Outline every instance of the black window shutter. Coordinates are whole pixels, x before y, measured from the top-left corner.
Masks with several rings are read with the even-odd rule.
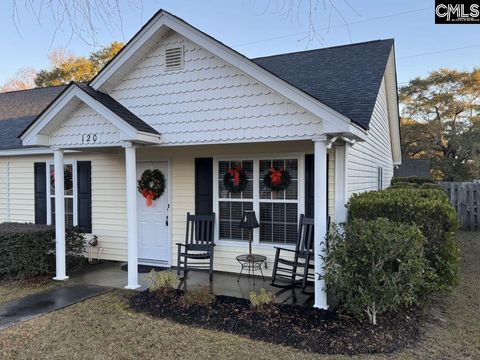
[[[91,161],[78,161],[77,164],[77,173],[78,205],[78,225],[81,230],[86,233],[92,233],[92,222],[91,199]]]
[[[306,154],[305,157],[305,216],[310,218],[314,217],[314,154]]]
[[[205,214],[213,214],[213,158],[195,158],[195,210],[196,214],[200,215]]]
[[[47,224],[47,190],[46,167],[46,163],[34,163],[34,197],[35,219],[35,224]]]
[[[314,165],[314,154],[306,154],[305,157],[305,216],[312,218],[314,217],[314,197],[315,190]],[[329,171],[329,157],[327,153],[327,162],[326,169],[325,173],[327,178],[327,203],[326,205],[328,210],[328,195],[329,187],[328,183]]]

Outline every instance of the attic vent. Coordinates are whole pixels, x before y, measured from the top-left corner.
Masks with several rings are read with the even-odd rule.
[[[184,63],[183,54],[183,47],[174,47],[176,48],[172,48],[166,49],[165,54],[165,69],[168,70],[177,70],[183,68]]]

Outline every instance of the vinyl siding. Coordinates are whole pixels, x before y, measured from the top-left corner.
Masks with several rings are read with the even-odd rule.
[[[8,182],[9,180],[7,175],[8,173],[8,163],[9,165],[8,159],[4,158],[0,158],[0,223],[5,222],[9,220],[8,213],[8,206],[9,208],[8,200],[9,202],[8,195],[8,186],[9,186]]]
[[[204,157],[250,155],[264,154],[268,157],[273,155],[279,158],[283,155],[313,153],[313,142],[309,141],[295,142],[225,145],[184,147],[167,147],[141,148],[137,149],[137,161],[150,161],[169,160],[171,175],[171,264],[176,266],[176,243],[185,241],[185,221],[187,212],[195,213],[195,198],[194,175],[195,157]],[[110,260],[127,261],[127,234],[124,155],[123,148],[102,152],[83,152],[76,154],[65,154],[65,160],[88,160],[92,162],[92,233],[99,237],[99,247],[103,247],[102,258]],[[22,222],[34,222],[34,216],[33,167],[34,162],[47,162],[53,160],[53,156],[18,156],[7,158],[0,158],[0,174],[2,179],[6,179],[6,164],[10,161],[10,182],[14,185],[11,189],[11,221]],[[219,243],[215,251],[215,270],[238,272],[239,266],[234,256],[247,252],[248,243],[232,244]],[[329,211],[333,215],[335,199],[334,189],[334,151],[329,152]],[[255,252],[267,256],[267,268],[264,275],[269,275],[272,268],[274,255],[273,245],[262,244],[254,247]],[[0,183],[0,221],[7,221],[6,181]]]
[[[126,235],[125,176],[123,158],[120,154],[120,150],[106,152],[70,154],[65,154],[65,161],[72,160],[88,160],[92,162],[92,232],[99,236],[99,247],[103,248],[102,258],[113,260],[125,260],[127,248]],[[17,156],[0,159],[0,174],[2,181],[0,185],[0,221],[25,222],[34,222],[34,162],[53,162],[53,156]],[[8,181],[10,185],[10,220],[8,216],[8,201],[6,188]],[[9,177],[7,177],[7,167],[9,163]]]
[[[377,190],[378,178],[378,166],[383,166],[383,188],[388,186],[393,175],[393,167],[392,152],[390,138],[388,111],[386,95],[385,81],[382,81],[381,86],[373,112],[369,130],[367,140],[363,142],[359,142],[348,148],[347,155],[347,198],[355,193],[373,190]]]
[[[171,213],[172,219],[171,224],[172,266],[176,266],[177,250],[177,243],[185,243],[186,212],[195,213],[194,171],[195,167],[195,157],[235,156],[244,155],[246,159],[250,155],[265,154],[267,159],[272,153],[278,158],[294,153],[313,153],[313,141],[299,142],[244,144],[168,148],[139,149],[138,156],[138,161],[152,161],[159,158],[170,159],[170,163],[172,181],[171,186],[172,194]],[[218,271],[233,272],[239,272],[239,265],[235,259],[235,257],[248,251],[248,242],[223,242],[219,241],[215,249],[214,269]],[[334,216],[335,193],[334,180],[335,168],[334,151],[329,151],[329,192],[328,196],[329,202],[329,212]],[[267,269],[263,269],[266,276],[270,276],[275,254],[274,245],[268,244],[253,244],[253,252],[267,256]]]

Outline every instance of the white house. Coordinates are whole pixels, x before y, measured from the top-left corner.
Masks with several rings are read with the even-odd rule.
[[[253,232],[253,251],[267,256],[267,262],[273,262],[274,246],[293,242],[298,216],[303,213],[315,219],[315,251],[320,254],[329,216],[337,223],[346,219],[345,203],[352,193],[386,187],[392,177],[394,165],[401,162],[397,89],[393,40],[383,40],[253,59],[246,57],[166,11],[159,11],[127,44],[121,52],[89,83],[0,94],[0,221],[30,222],[55,224],[57,245],[57,280],[65,280],[65,226],[76,225],[98,236],[105,260],[128,261],[128,288],[138,288],[137,262],[176,266],[176,242],[184,242],[186,213],[216,213],[215,271],[239,272],[235,256],[245,252],[247,242],[238,225],[243,210],[252,209],[258,214],[260,227]],[[166,177],[166,192],[148,208],[137,188],[137,180],[146,169],[160,169]],[[291,182],[287,190],[276,193],[264,188],[262,178],[272,165],[289,170]],[[249,188],[239,194],[228,193],[222,180],[227,170],[240,164],[248,176]],[[327,307],[323,281],[315,280],[315,306]],[[322,257],[315,256],[316,272],[322,272]],[[56,188],[50,185],[54,175],[58,179]]]

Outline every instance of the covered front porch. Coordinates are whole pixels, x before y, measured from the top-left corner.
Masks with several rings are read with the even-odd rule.
[[[270,286],[271,278],[267,276],[264,281],[258,276],[254,279],[243,274],[239,279],[236,273],[218,272],[214,273],[212,282],[209,281],[209,276],[207,272],[190,272],[186,280],[180,280],[176,286],[180,289],[185,290],[190,290],[208,287],[213,294],[229,296],[248,299],[250,292],[264,288],[273,293],[278,303],[295,304],[305,306],[310,306],[314,305],[313,287],[309,286],[307,293],[303,293],[300,288],[296,287],[282,288]],[[120,269],[127,263],[112,261],[103,261],[105,262],[93,265],[78,273],[72,275],[69,280],[69,284],[82,284],[97,285],[118,288],[124,288],[128,276],[127,272]],[[146,278],[147,273],[138,273],[138,279],[140,286],[139,291],[147,289],[149,284]]]

